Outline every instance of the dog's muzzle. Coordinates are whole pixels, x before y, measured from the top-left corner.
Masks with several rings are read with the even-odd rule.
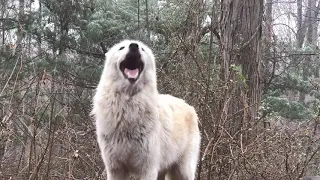
[[[135,43],[131,43],[129,46],[129,51],[125,58],[120,64],[120,69],[122,72],[125,78],[126,78],[132,83],[134,83],[139,77],[144,67],[144,65],[141,59],[141,53],[140,55],[138,44]]]

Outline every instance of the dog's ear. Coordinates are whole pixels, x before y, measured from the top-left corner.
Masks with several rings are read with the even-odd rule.
[[[115,49],[110,48],[106,49],[106,52],[104,54],[104,62],[108,61],[108,60],[112,55],[115,51],[113,50]]]
[[[100,42],[100,45],[104,54],[106,54],[108,50],[106,48],[103,42]]]
[[[102,60],[98,63],[99,65],[103,64],[104,60],[108,59],[107,58],[108,50],[105,46],[103,42],[100,42],[100,46],[103,52],[104,56],[103,60]]]
[[[105,55],[105,61],[108,57],[108,52],[106,52]]]
[[[114,50],[112,51],[113,50],[109,47],[107,48],[106,48],[104,52],[105,58],[105,59],[109,57],[107,56],[110,56],[110,54],[113,54]]]
[[[105,59],[104,57],[105,60],[109,58],[107,57],[111,56],[109,55],[112,54],[111,49],[109,47],[106,51],[107,52],[104,52]]]

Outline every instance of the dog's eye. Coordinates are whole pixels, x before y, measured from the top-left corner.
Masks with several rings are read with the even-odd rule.
[[[146,51],[142,48],[141,47],[142,51]]]
[[[122,47],[118,50],[123,50],[125,48],[123,47]]]

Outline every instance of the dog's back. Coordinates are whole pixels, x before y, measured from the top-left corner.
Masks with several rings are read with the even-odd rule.
[[[160,116],[160,121],[162,121],[164,132],[168,129],[170,130],[170,135],[169,139],[166,139],[166,136],[163,136],[163,143],[162,152],[163,156],[168,158],[163,158],[162,164],[167,165],[163,168],[166,168],[170,179],[194,179],[199,153],[200,141],[200,134],[198,126],[198,117],[196,112],[194,108],[188,104],[183,100],[170,95],[159,95],[159,106],[161,107]]]

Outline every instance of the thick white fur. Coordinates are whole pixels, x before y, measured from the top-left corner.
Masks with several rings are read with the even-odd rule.
[[[106,60],[104,69],[94,98],[92,114],[95,116],[96,124],[97,139],[101,152],[103,161],[106,167],[108,180],[127,180],[131,174],[136,176],[140,180],[157,180],[164,179],[165,173],[167,178],[175,180],[194,180],[198,158],[200,142],[200,135],[198,127],[198,118],[194,108],[189,105],[182,100],[172,96],[159,94],[157,88],[155,59],[153,53],[146,45],[139,41],[125,40],[112,47],[106,55]],[[144,64],[144,69],[135,83],[131,84],[123,75],[119,68],[120,63],[128,52],[128,45],[134,42],[138,44],[141,55],[141,59]],[[120,47],[125,48],[119,51]]]

